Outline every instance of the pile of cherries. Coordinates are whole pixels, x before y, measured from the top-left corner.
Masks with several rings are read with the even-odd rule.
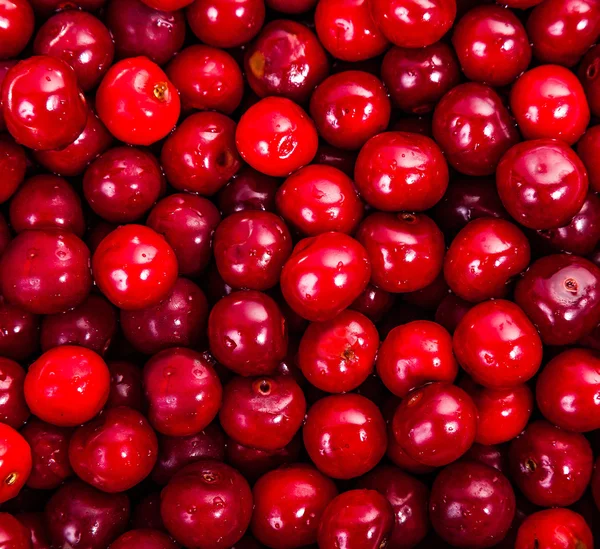
[[[0,549],[441,549],[445,548],[592,549],[600,544],[600,187],[600,83],[600,0],[467,0],[0,0]]]

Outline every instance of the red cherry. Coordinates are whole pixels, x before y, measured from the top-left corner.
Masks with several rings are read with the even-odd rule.
[[[394,295],[371,284],[368,284],[364,291],[361,293],[349,307],[349,308],[357,311],[363,314],[373,322],[379,322],[393,306],[395,299]]]
[[[157,10],[174,11],[185,7],[191,4],[195,0],[142,0],[145,4]]]
[[[589,179],[590,190],[596,192],[600,191],[600,157],[596,153],[600,144],[600,125],[590,127],[579,141],[576,148],[578,156],[586,168]]]
[[[0,538],[2,545],[8,549],[14,548],[17,549],[35,549],[32,543],[30,531],[16,518],[10,514],[6,513],[0,513]]]
[[[388,434],[388,445],[386,453],[387,457],[397,466],[402,470],[415,475],[420,474],[432,473],[436,468],[422,464],[410,457],[408,455],[397,442],[393,434],[393,431],[389,423]],[[397,405],[397,400],[393,402]]]
[[[528,549],[537,546],[541,547],[561,546],[566,549],[589,548],[594,546],[593,536],[583,517],[577,513],[567,509],[556,508],[536,512],[527,517],[519,528],[515,544],[515,549]]]
[[[325,143],[321,142],[318,147],[317,153],[313,161],[316,164],[321,164],[333,167],[338,169],[350,177],[353,176],[356,157],[355,152],[339,149],[331,146]]]
[[[0,59],[9,59],[18,56],[27,45],[33,33],[35,24],[34,15],[30,2],[26,0],[3,0],[0,3],[0,17],[2,21],[0,28]]]
[[[142,373],[140,368],[136,365],[123,360],[121,361],[112,361],[108,362],[108,366],[110,374],[110,390],[108,399],[105,407],[106,409],[124,406],[140,411],[143,407],[142,384]]]
[[[587,97],[589,107],[593,115],[598,116],[600,113],[600,87],[599,89],[600,80],[598,77],[600,74],[600,46],[597,45],[591,48],[582,59],[578,72],[578,76]]]
[[[460,461],[475,461],[496,469],[506,476],[508,476],[508,471],[507,456],[508,450],[507,446],[489,446],[475,443]]]
[[[275,196],[279,185],[279,181],[272,177],[263,174],[245,165],[220,191],[217,198],[219,208],[223,216],[227,216],[239,211],[253,210],[268,211],[275,211]]]
[[[64,8],[64,4],[65,0],[29,0],[29,2],[38,16],[43,17],[49,17],[52,13]],[[75,8],[79,8],[90,12],[94,12],[100,9],[105,4],[107,0],[69,0],[69,5]]]
[[[302,13],[309,10],[314,7],[318,0],[266,0],[266,4],[273,9],[280,12],[293,14]]]
[[[32,467],[32,456],[30,447],[27,441],[15,429],[4,423],[0,423],[0,479],[2,479],[2,483],[0,487],[0,504],[15,497],[20,491],[26,482],[30,474]]]
[[[167,534],[157,530],[147,529],[135,529],[126,533],[121,536],[110,545],[110,549],[129,549],[132,547],[139,549],[178,549],[178,545]]]
[[[31,540],[31,549],[49,549],[50,543],[47,538],[46,529],[44,522],[44,516],[42,512],[31,512],[27,513],[19,513],[16,517],[18,521],[27,529]]]
[[[17,190],[24,181],[27,167],[27,159],[25,153],[24,148],[18,144],[9,136],[3,135],[0,139],[0,169],[3,175],[2,184],[0,187],[0,203],[6,202]]]
[[[14,360],[21,361],[27,358],[37,350],[39,343],[39,317],[23,310],[16,306],[6,303],[3,298],[0,298],[0,356]]]
[[[4,118],[3,104],[1,90],[3,82],[9,70],[17,64],[19,60],[0,60],[0,131],[6,131],[6,126]]]

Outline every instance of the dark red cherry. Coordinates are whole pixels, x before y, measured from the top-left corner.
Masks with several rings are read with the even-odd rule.
[[[600,113],[600,51],[600,45],[596,45],[589,50],[583,58],[579,67],[578,76],[585,92],[591,113],[597,117]]]
[[[355,300],[348,308],[358,311],[363,314],[373,322],[377,322],[381,320],[392,307],[395,300],[395,295],[379,288],[369,283],[366,288]]]
[[[0,421],[15,429],[21,428],[30,414],[24,397],[23,390],[25,375],[24,369],[15,361],[7,358],[0,358]]]
[[[110,545],[110,549],[129,549],[133,547],[140,549],[179,549],[175,541],[165,533],[158,530],[146,529],[135,529],[126,533],[121,536]]]
[[[27,529],[30,535],[31,543],[31,549],[50,549],[50,543],[47,537],[46,528],[44,522],[44,516],[42,512],[27,512],[25,513],[19,513],[16,517],[19,522]]]
[[[600,191],[600,158],[596,153],[600,144],[600,125],[590,127],[579,141],[576,150],[579,157],[583,163],[587,171],[590,188],[595,192]],[[600,68],[600,60],[599,62],[599,70]]]
[[[17,190],[24,180],[27,168],[27,159],[24,148],[20,145],[16,143],[12,137],[8,135],[2,135],[0,138],[0,168],[3,174],[2,184],[0,187],[0,203],[6,202]]]
[[[58,11],[64,8],[64,0],[29,0],[29,2],[38,16],[44,17],[48,17],[54,12]],[[68,0],[71,7],[79,8],[91,12],[96,12],[105,4],[107,0]]]
[[[316,164],[321,164],[333,167],[338,169],[350,177],[353,176],[356,157],[356,152],[339,149],[331,146],[323,142],[319,144],[317,152],[313,162]]]
[[[279,184],[279,180],[261,173],[245,165],[219,192],[217,199],[218,206],[223,216],[227,216],[239,211],[253,210],[268,211],[275,211],[275,197]]]
[[[37,350],[39,343],[39,317],[16,306],[5,302],[4,298],[0,298],[0,356],[14,360],[21,361],[27,358]]]
[[[507,457],[508,449],[506,445],[500,446],[491,446],[475,443],[465,455],[460,459],[463,461],[476,461],[497,469],[506,476],[508,476],[508,470]]]
[[[474,305],[453,294],[449,293],[441,302],[435,312],[435,321],[447,329],[451,333],[453,334],[460,321],[469,309],[471,309]]]
[[[122,360],[109,361],[107,365],[110,373],[110,390],[108,399],[104,408],[113,408],[121,406],[125,406],[140,411],[144,407],[142,391],[142,371],[136,364]]]
[[[594,540],[590,529],[581,515],[568,509],[555,508],[536,512],[526,518],[519,528],[515,544],[515,549],[528,549],[537,547],[561,547],[567,549],[586,549],[594,547]]]
[[[0,515],[0,543],[7,549],[38,549],[33,546],[30,532],[28,528],[21,523],[22,522],[10,514],[2,512]],[[10,3],[13,4],[12,0]]]
[[[318,0],[266,0],[266,5],[275,10],[284,13],[296,14],[308,11],[316,5]]]

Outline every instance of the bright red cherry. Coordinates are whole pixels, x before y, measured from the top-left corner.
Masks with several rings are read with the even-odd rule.
[[[0,513],[0,543],[7,549],[37,549],[32,544],[30,530],[22,524],[20,520],[19,520],[9,513]]]
[[[113,65],[105,75],[97,91],[96,98],[96,106],[99,117],[113,135],[119,140],[131,145],[150,145],[167,136],[177,122],[180,112],[180,100],[177,91],[160,67],[145,57],[136,57],[123,60]]]
[[[108,366],[111,378],[109,396],[105,407],[106,409],[124,406],[140,411],[145,407],[142,394],[142,371],[138,366],[130,362],[122,360],[108,362]]]
[[[25,484],[30,474],[32,467],[32,456],[30,447],[27,441],[15,429],[4,423],[0,423],[0,479],[2,479],[2,483],[0,487],[0,504],[15,497]]]
[[[515,549],[529,549],[537,547],[555,547],[563,549],[589,549],[595,546],[591,530],[582,516],[568,509],[555,508],[539,511],[528,516],[519,528],[515,544]]]
[[[67,63],[58,58],[47,56],[34,56],[20,62],[8,71],[2,86],[2,99],[4,118],[8,130],[18,143],[35,150],[48,150],[59,149],[72,143],[84,130],[88,114],[85,98],[79,89],[75,72]]]
[[[556,65],[542,65],[524,73],[512,87],[510,95],[510,106],[521,132],[526,139],[536,139],[545,138],[560,139],[571,145],[575,143],[585,131],[590,119],[590,112],[584,91],[577,77],[566,68]]]
[[[0,186],[0,203],[6,202],[17,190],[24,180],[27,168],[27,160],[24,149],[21,145],[17,144],[10,136],[4,135],[0,139],[0,168],[3,174],[2,183]]]
[[[122,535],[110,545],[110,549],[129,549],[134,546],[138,549],[179,549],[175,541],[165,533],[158,530],[148,529],[134,529]]]
[[[141,225],[124,225],[111,232],[100,244],[94,254],[92,261],[92,267],[96,283],[101,291],[110,301],[121,309],[130,310],[143,309],[155,305],[168,296],[177,280],[177,260],[173,250],[161,235],[149,228]]]
[[[244,166],[220,191],[217,198],[217,204],[223,216],[227,216],[239,211],[253,210],[270,211],[275,211],[275,196],[280,183],[278,179],[262,174],[253,169],[248,166]]]
[[[8,358],[17,361],[21,361],[27,358],[37,350],[39,342],[39,318],[35,315],[19,308],[11,304],[5,302],[4,298],[0,298],[0,356]]]
[[[0,26],[0,59],[10,59],[18,56],[26,46],[33,34],[35,23],[34,14],[29,0],[2,0],[0,3],[0,19],[3,23]]]

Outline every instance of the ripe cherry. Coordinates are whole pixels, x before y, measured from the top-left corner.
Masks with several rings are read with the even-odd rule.
[[[24,180],[27,168],[27,158],[25,154],[25,149],[20,145],[16,143],[12,137],[4,135],[0,139],[0,168],[3,174],[3,180],[0,189],[0,203],[6,202],[17,190]]]
[[[0,358],[0,421],[15,429],[20,429],[29,417],[29,411],[23,393],[23,388],[25,376],[25,370],[16,362],[7,358]]]
[[[29,0],[3,0],[0,4],[0,17],[3,23],[0,29],[0,59],[10,59],[18,56],[27,45],[33,33],[35,24],[34,14]]]
[[[6,303],[4,298],[0,298],[0,356],[8,358],[17,361],[22,361],[28,357],[37,350],[39,343],[39,317],[23,310],[16,306]]]
[[[12,547],[20,549],[35,549],[32,544],[30,531],[21,522],[11,514],[2,512],[0,515],[0,539],[3,545],[8,549]]]
[[[110,549],[127,549],[134,547],[141,549],[179,549],[175,541],[165,533],[158,530],[148,529],[134,529],[122,535],[110,545]]]
[[[138,366],[130,362],[123,360],[111,361],[107,363],[110,374],[110,390],[108,399],[105,407],[106,409],[124,406],[140,411],[146,406],[143,402],[142,387],[142,371]]]
[[[275,197],[279,184],[279,180],[256,171],[248,166],[244,166],[219,192],[217,199],[218,206],[223,216],[227,216],[239,211],[252,210],[271,211],[275,211]]]
[[[154,9],[157,10],[174,11],[185,7],[191,4],[195,0],[142,0],[145,4]]]
[[[583,58],[579,67],[578,76],[586,95],[591,113],[597,117],[600,112],[600,60],[600,46],[596,45],[589,50]]]
[[[32,458],[31,449],[28,443],[22,435],[10,426],[4,423],[0,423],[0,478],[2,482],[0,486],[0,504],[8,500],[14,498],[25,484],[30,474],[32,467]]]
[[[528,516],[519,528],[515,544],[515,549],[528,549],[535,546],[548,547],[559,544],[566,549],[589,548],[594,546],[593,534],[582,516],[568,509],[555,508],[539,511]]]
[[[394,295],[371,284],[368,284],[364,291],[356,298],[349,308],[357,311],[363,314],[373,322],[381,321],[384,316],[393,306],[395,299]]]

